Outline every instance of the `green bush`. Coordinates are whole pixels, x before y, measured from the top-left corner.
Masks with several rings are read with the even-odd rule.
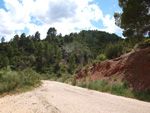
[[[150,102],[150,91],[142,92],[137,92],[133,91],[132,94],[133,92],[134,98],[140,99],[138,100],[146,101]]]
[[[76,84],[77,75],[73,75],[72,84],[73,85],[75,86]]]
[[[32,68],[28,68],[26,69],[22,72],[20,73],[23,84],[28,85],[33,85],[39,82],[40,80],[40,75],[36,72],[31,69]]]
[[[144,37],[141,35],[133,35],[135,36],[131,36],[125,39],[124,42],[126,45],[133,47],[137,44],[145,42],[144,41],[145,37]]]
[[[112,59],[118,57],[124,53],[124,47],[122,42],[117,42],[119,43],[111,44],[106,48],[105,53],[105,54],[108,59]]]
[[[40,82],[40,75],[31,69],[29,68],[21,72],[17,72],[9,70],[5,70],[0,72],[0,94],[5,93],[3,92],[8,92],[15,89],[16,88],[20,88],[26,85],[28,86],[32,86]]]
[[[146,39],[145,38],[144,43],[146,43],[150,44],[150,38]]]
[[[111,90],[112,95],[113,94],[122,95],[126,93],[126,89],[124,88],[124,84],[122,83],[114,83],[113,85],[112,83]]]
[[[9,91],[14,89],[18,86],[20,82],[18,74],[15,72],[1,72],[0,75],[0,93]]]
[[[104,80],[100,81],[92,81],[91,84],[91,89],[100,91],[105,92],[109,91],[110,89],[110,85],[109,87],[108,81]]]
[[[101,61],[105,61],[107,59],[105,55],[103,54],[101,54],[97,56],[96,59]]]
[[[98,60],[93,60],[92,63],[93,67],[94,66],[102,61]]]

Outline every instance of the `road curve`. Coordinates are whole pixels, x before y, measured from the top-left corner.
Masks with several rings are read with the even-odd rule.
[[[61,83],[52,81],[43,81],[43,85],[38,88],[37,88],[32,91],[24,93],[11,96],[6,96],[2,98],[0,98],[0,113],[150,113],[150,103],[127,98],[99,92],[82,88]]]

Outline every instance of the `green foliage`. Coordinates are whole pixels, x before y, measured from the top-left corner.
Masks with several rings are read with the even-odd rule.
[[[6,57],[3,59],[2,66],[3,67],[7,67],[9,65],[9,61],[8,57]]]
[[[97,66],[95,65],[101,62],[101,60],[93,60],[92,63],[93,66]]]
[[[133,91],[132,94],[133,92],[134,98],[144,101],[146,101],[150,102],[150,95],[149,97],[150,91],[142,92],[137,92]]]
[[[90,88],[89,86],[89,82],[81,82],[81,84],[79,84],[79,86],[89,88],[94,90],[98,90],[101,91],[106,92],[110,91],[111,87],[109,84],[109,82],[105,80],[101,80],[103,81],[91,81],[90,84]]]
[[[101,61],[105,61],[107,59],[105,55],[103,54],[101,54],[97,56],[96,59]]]
[[[7,51],[9,59],[10,58],[14,56],[14,50],[12,46],[10,46],[11,47],[8,47]]]
[[[100,91],[105,92],[106,92],[117,95],[122,96],[128,97],[130,98],[134,98],[145,101],[150,101],[149,91],[143,92],[137,92],[133,91],[128,87],[129,85],[126,81],[122,82],[117,82],[111,83],[106,80],[96,81],[91,81],[90,87],[87,85],[89,85],[89,81],[88,83],[84,78],[82,81],[77,83],[78,86],[91,89]]]
[[[36,59],[34,55],[30,55],[29,58],[31,65],[36,63]]]
[[[91,72],[89,70],[88,75],[88,88],[92,87],[91,86],[91,81],[92,83],[91,78]]]
[[[40,41],[40,33],[38,31],[35,33],[35,37],[36,41]]]
[[[92,81],[91,88],[91,89],[98,90],[103,92],[107,91],[105,92],[109,91],[110,87],[108,84],[108,81],[104,80],[100,81],[94,81],[96,82]]]
[[[75,86],[77,82],[77,75],[73,75],[72,84],[73,85]]]
[[[57,33],[57,30],[53,27],[49,28],[49,30],[47,32],[47,36],[51,36],[52,37],[52,41],[53,40]]]
[[[35,50],[35,46],[33,40],[30,40],[29,44],[28,42],[28,50],[30,54],[33,54]]]
[[[144,43],[149,44],[150,44],[150,38],[147,39],[146,40],[145,38]]]
[[[15,56],[11,59],[11,63],[9,63],[13,66],[12,69],[17,70],[19,69],[17,68],[19,68],[21,64],[21,60],[20,57],[16,56]]]
[[[7,92],[14,89],[18,86],[20,81],[19,82],[19,77],[17,73],[16,72],[12,72],[8,71],[10,72],[0,72],[0,93]]]
[[[93,81],[92,80],[90,89],[96,90],[104,92],[109,92],[113,94],[125,96],[134,98],[133,97],[133,94],[130,89],[129,90],[127,86],[126,88],[126,83],[122,82],[116,83],[111,83],[113,84],[110,83],[106,80],[102,80],[100,81]],[[85,84],[82,85],[79,85],[82,87],[83,86],[84,88]],[[86,87],[88,86],[87,84]]]
[[[149,12],[150,6],[150,1],[148,0],[117,0],[119,1],[119,5],[122,9],[122,13],[115,13],[114,16],[116,25],[123,29],[124,29],[123,34],[123,35],[128,38],[125,40],[129,45],[133,47],[136,44],[143,41],[145,34],[150,33],[149,30],[150,26],[150,22],[149,20],[150,16]]]
[[[1,68],[10,66],[9,67],[13,70],[20,71],[22,71],[27,68],[31,68],[36,71],[40,73],[45,73],[43,74],[47,75],[49,79],[51,77],[48,75],[54,75],[57,77],[61,77],[65,75],[65,74],[69,75],[75,73],[73,72],[78,72],[74,70],[76,70],[80,71],[83,66],[87,68],[87,66],[90,66],[92,61],[97,57],[97,61],[101,61],[105,60],[105,56],[99,54],[103,54],[105,46],[110,43],[114,43],[120,40],[121,40],[121,38],[114,34],[110,34],[108,33],[95,30],[96,31],[90,31],[92,30],[86,31],[84,30],[79,33],[70,33],[69,35],[63,36],[61,34],[57,35],[57,30],[54,28],[49,28],[48,32],[47,30],[47,35],[45,39],[41,40],[40,33],[37,31],[34,35],[30,36],[26,36],[26,34],[22,32],[21,36],[20,36],[16,34],[10,42],[4,43],[0,43],[0,66]],[[62,66],[65,66],[65,71],[62,70]]]
[[[39,83],[40,79],[40,75],[34,71],[30,68],[28,68],[26,69],[20,73],[21,79],[23,84],[29,85],[33,85],[37,83]]]
[[[88,62],[88,56],[86,51],[85,50],[83,57],[84,55],[84,64],[85,66]]]
[[[69,71],[72,75],[75,69],[75,56],[76,55],[72,54],[69,59]]]
[[[3,92],[8,92],[17,88],[20,88],[26,86],[24,85],[29,86],[34,86],[34,85],[39,83],[40,81],[40,75],[31,69],[27,69],[21,72],[17,72],[9,70],[0,71],[0,94],[5,93]]]
[[[128,45],[132,47],[136,46],[135,45],[144,41],[144,37],[141,35],[136,35],[134,36],[130,36],[130,37],[125,39],[125,41],[127,44]]]
[[[57,61],[55,62],[59,63],[61,61],[62,57],[62,53],[60,49],[58,49],[56,55],[56,59]]]
[[[127,95],[128,92],[129,94],[128,88],[127,90],[124,84],[125,83],[113,83],[111,87],[111,92],[112,94],[121,95]]]
[[[124,47],[122,42],[118,42],[118,43],[108,45],[108,46],[105,51],[105,54],[108,59],[112,59],[118,57],[124,53]]]
[[[20,47],[25,46],[26,42],[26,37],[25,33],[22,33],[20,37],[19,44]]]

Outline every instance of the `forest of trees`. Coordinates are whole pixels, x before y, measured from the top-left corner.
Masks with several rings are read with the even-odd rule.
[[[30,67],[31,68],[37,72],[40,73],[56,74],[59,78],[62,74],[66,72],[70,74],[73,74],[75,69],[78,67],[82,67],[84,66],[93,60],[99,55],[105,53],[105,48],[110,44],[115,43],[122,40],[121,38],[114,34],[110,34],[105,32],[99,31],[86,31],[84,30],[79,33],[71,33],[68,35],[62,36],[61,34],[57,35],[57,31],[56,29],[52,27],[48,29],[46,38],[42,40],[41,39],[40,34],[38,31],[32,36],[28,36],[27,37],[25,33],[23,33],[19,36],[20,35],[15,35],[9,42],[5,42],[5,40],[3,37],[0,46],[0,68],[4,68],[9,67],[13,70],[20,71],[18,70],[23,70]]]

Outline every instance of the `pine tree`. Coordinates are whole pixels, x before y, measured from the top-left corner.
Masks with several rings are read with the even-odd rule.
[[[9,64],[9,60],[7,56],[3,59],[3,61],[2,66],[5,67],[7,67]]]
[[[73,74],[75,69],[75,55],[73,54],[72,53],[69,59],[69,70],[71,74]]]

